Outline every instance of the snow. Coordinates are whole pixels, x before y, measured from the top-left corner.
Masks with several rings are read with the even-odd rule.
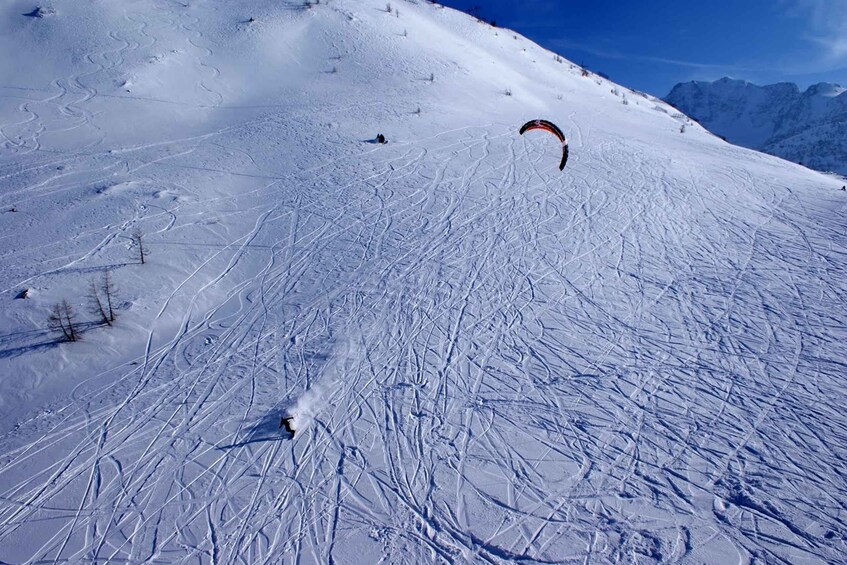
[[[51,17],[26,17],[35,6],[14,0],[0,12],[0,50],[17,56],[0,59],[0,501],[0,561],[267,563],[484,562],[844,562],[847,436],[845,422],[847,203],[837,180],[782,160],[724,143],[665,104],[576,69],[524,38],[430,3],[357,0],[223,2],[219,0],[55,3]],[[86,305],[87,286],[109,269],[120,309],[114,328],[97,326]],[[83,342],[59,344],[45,326],[50,306],[66,297],[84,325]],[[543,133],[517,134],[521,123],[549,118],[565,130],[572,153],[566,170],[557,171],[561,145]],[[140,228],[150,256],[142,266],[131,234]],[[293,416],[294,438],[278,427],[282,416]]]
[[[825,172],[847,174],[847,120],[847,96],[842,96],[847,89],[835,84],[819,83],[802,92],[796,84],[786,83],[758,86],[749,82],[725,78],[711,83],[695,81],[677,84],[665,100],[696,120],[705,127],[733,143],[759,150]]]

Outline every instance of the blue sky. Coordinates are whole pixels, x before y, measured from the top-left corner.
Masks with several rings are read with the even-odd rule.
[[[803,87],[819,82],[834,82],[847,86],[847,0],[685,0],[674,2],[667,0],[443,0],[445,5],[468,11],[477,5],[481,17],[517,31],[574,62],[609,75],[615,82],[664,97],[675,83],[693,80],[713,80],[726,76],[764,84],[785,81],[796,82]]]

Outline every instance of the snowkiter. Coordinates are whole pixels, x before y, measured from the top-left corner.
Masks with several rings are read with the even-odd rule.
[[[279,429],[286,428],[284,429],[294,437],[295,431],[292,424],[293,417],[283,415],[280,420]]]

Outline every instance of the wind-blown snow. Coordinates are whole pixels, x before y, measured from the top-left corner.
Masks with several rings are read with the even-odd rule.
[[[724,143],[684,118],[662,102],[581,73],[520,36],[427,3],[333,0],[305,9],[300,1],[54,2],[49,16],[27,17],[36,6],[15,0],[2,6],[0,58],[0,404],[0,561],[269,563],[484,562],[841,562],[845,553],[847,312],[847,197],[835,180],[785,161]],[[114,328],[95,326],[86,305],[87,286],[109,269],[120,308]],[[85,325],[83,342],[61,343],[45,328],[50,305],[67,297]],[[560,145],[544,133],[516,133],[531,118],[550,118],[568,134],[572,156],[564,173],[557,170]],[[132,232],[143,230],[149,262],[139,265]],[[279,428],[282,416],[294,416],[295,437]]]

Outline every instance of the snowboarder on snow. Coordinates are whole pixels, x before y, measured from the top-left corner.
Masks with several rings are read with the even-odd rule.
[[[293,417],[283,415],[280,420],[279,429],[285,428],[285,430],[293,436],[296,433],[292,425]]]
[[[376,138],[377,143],[381,144],[385,144],[386,142],[385,136],[383,134],[379,133]]]

